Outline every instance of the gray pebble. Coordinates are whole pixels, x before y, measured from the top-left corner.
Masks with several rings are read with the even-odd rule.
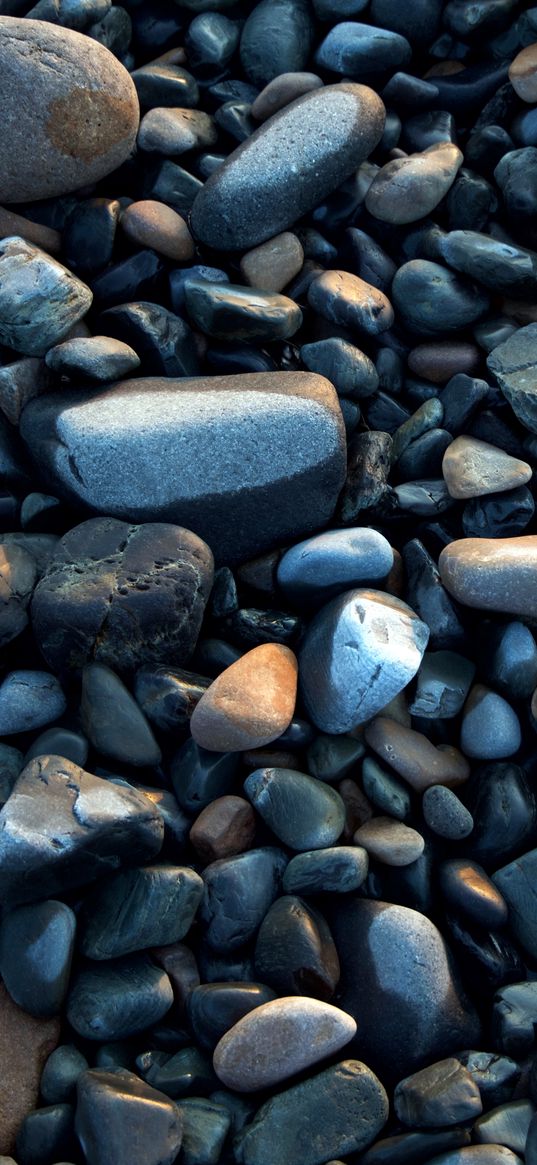
[[[60,717],[66,709],[66,700],[62,689],[55,676],[47,672],[28,670],[19,670],[8,673],[0,685],[0,735],[8,735],[37,729]]]
[[[42,356],[51,347],[61,341],[71,329],[89,310],[93,297],[91,290],[64,266],[40,249],[18,237],[11,237],[0,241],[0,341],[7,346],[28,356]]]
[[[412,715],[432,719],[448,719],[457,715],[462,709],[475,674],[475,666],[472,661],[457,653],[449,651],[425,652],[418,674],[415,694],[409,709]]]
[[[78,377],[98,381],[109,381],[128,375],[140,366],[140,358],[130,346],[118,340],[105,336],[92,336],[87,338],[82,337],[66,340],[50,349],[47,353],[45,363],[54,372],[61,376],[67,376],[71,379]]]
[[[472,832],[474,824],[472,815],[452,790],[445,786],[435,785],[426,789],[423,795],[422,804],[423,813],[426,823],[433,832],[442,837],[453,840],[458,840],[468,836]]]

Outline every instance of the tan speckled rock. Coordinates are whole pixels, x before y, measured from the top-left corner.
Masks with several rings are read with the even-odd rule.
[[[124,210],[119,223],[127,235],[143,247],[149,247],[168,258],[181,262],[186,262],[194,256],[195,250],[194,243],[184,219],[175,211],[163,203],[153,200],[142,200],[133,203]]]
[[[396,158],[389,161],[380,169],[369,188],[365,201],[366,209],[377,219],[394,224],[404,224],[419,220],[432,212],[453,184],[463,160],[463,153],[452,142],[440,142],[429,147],[422,152]]]
[[[424,849],[424,839],[420,833],[398,820],[385,816],[372,817],[354,833],[353,841],[355,845],[363,847],[371,857],[386,865],[398,867],[409,865],[420,857]]]
[[[500,539],[466,538],[453,541],[441,552],[438,563],[442,582],[451,595],[467,606],[537,618],[537,535],[525,535],[520,537]]]
[[[93,39],[66,28],[54,26],[45,21],[0,17],[0,103],[2,110],[2,151],[0,157],[0,188],[3,202],[22,202],[58,195],[92,183],[112,172],[125,161],[134,146],[139,122],[139,107],[135,87],[127,71],[110,51]]]
[[[456,438],[445,451],[442,463],[442,471],[450,496],[459,499],[478,497],[517,488],[527,483],[532,478],[532,470],[529,464],[504,452],[502,449],[473,437],[464,435]]]
[[[192,737],[203,748],[223,752],[240,751],[270,743],[283,733],[290,723],[295,709],[298,667],[296,657],[290,649],[279,644],[269,643],[253,648],[219,675],[205,692],[194,710],[190,723]]]
[[[297,236],[291,232],[283,232],[243,255],[240,264],[242,276],[249,285],[267,291],[280,292],[286,285],[301,269],[304,259],[303,249]]]
[[[60,1031],[60,1019],[37,1019],[26,1013],[13,1002],[4,985],[0,981],[0,1154],[8,1154],[14,1151],[16,1136],[22,1122],[27,1114],[37,1107],[41,1074],[46,1060],[58,1043]]]
[[[537,101],[537,43],[533,43],[522,49],[513,60],[509,68],[509,79],[517,95],[524,101],[531,104]]]

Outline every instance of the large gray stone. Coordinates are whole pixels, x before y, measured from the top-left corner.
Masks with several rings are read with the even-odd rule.
[[[345,474],[345,432],[336,392],[328,380],[311,373],[279,372],[187,379],[155,378],[126,381],[97,393],[83,390],[51,394],[30,402],[22,415],[21,432],[37,462],[48,475],[54,492],[90,509],[134,521],[178,521],[204,538],[220,561],[238,561],[305,534],[330,521]]]
[[[44,20],[19,19],[3,16],[0,20],[0,103],[2,110],[2,150],[0,160],[0,186],[4,202],[21,202],[53,196],[91,184],[116,169],[129,155],[134,146],[139,120],[139,108],[135,87],[128,73],[113,54],[95,40],[67,28],[56,27]]]
[[[242,143],[208,180],[197,196],[192,211],[191,226],[200,242],[218,249],[247,249],[285,230],[325,198],[353,173],[378,144],[384,128],[385,112],[381,99],[368,87],[351,83],[342,83],[311,91],[278,112]]]

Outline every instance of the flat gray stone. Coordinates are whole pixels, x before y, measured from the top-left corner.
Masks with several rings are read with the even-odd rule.
[[[58,343],[89,310],[93,297],[91,290],[68,269],[39,248],[14,235],[0,241],[0,342],[27,356],[43,356],[49,348]]]
[[[177,521],[203,537],[221,562],[250,558],[270,547],[303,536],[331,519],[345,475],[345,434],[337,396],[330,382],[312,373],[279,372],[173,380],[156,378],[126,381],[101,391],[74,391],[51,394],[31,402],[21,419],[21,433],[57,493],[84,507],[134,521]]]
[[[278,112],[238,147],[208,180],[197,196],[192,211],[191,226],[199,241],[219,250],[248,249],[288,228],[346,180],[369,155],[378,143],[384,129],[385,111],[382,101],[370,88],[352,83],[342,83],[311,91]]]

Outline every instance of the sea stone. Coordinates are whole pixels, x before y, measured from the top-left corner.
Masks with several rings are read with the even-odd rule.
[[[227,563],[252,557],[266,549],[306,534],[330,521],[345,474],[345,434],[337,395],[331,383],[316,374],[300,372],[278,372],[187,379],[155,378],[126,381],[100,391],[66,391],[34,400],[24,410],[20,429],[34,456],[59,493],[78,504],[131,521],[169,521],[182,523],[206,540],[218,559]]]
[[[27,1014],[12,999],[0,980],[0,1154],[14,1153],[17,1133],[24,1119],[38,1104],[40,1079],[46,1061],[58,1043],[60,1034],[60,1021],[56,1018],[39,1019]]]
[[[191,225],[195,235],[202,243],[220,250],[248,249],[287,229],[345,181],[369,155],[378,143],[384,129],[385,111],[381,99],[368,87],[351,83],[342,83],[311,91],[278,112],[242,143],[208,180],[197,196],[192,211]]]
[[[0,185],[4,202],[22,202],[55,196],[92,184],[119,167],[128,157],[134,146],[139,122],[139,108],[135,87],[127,71],[112,53],[96,40],[63,27],[56,27],[48,22],[5,17],[0,17],[0,100],[3,123],[3,148],[0,163]]]
[[[86,663],[95,662],[123,671],[144,664],[185,664],[195,647],[213,578],[213,559],[208,546],[189,530],[166,523],[130,525],[113,518],[97,517],[75,526],[61,539],[34,593],[31,612],[33,631],[43,655],[55,671],[78,670]]]
[[[517,329],[513,335],[493,349],[487,359],[487,365],[519,420],[533,433],[537,433],[537,323],[531,323],[524,327]]]
[[[215,1071],[226,1087],[242,1092],[249,1092],[271,1086],[339,1051],[356,1033],[356,1022],[339,1009],[329,1004],[313,998],[291,996],[279,998],[263,1004],[247,1014],[225,1033],[215,1048],[213,1059]]]
[[[391,160],[381,168],[370,186],[365,199],[366,208],[375,218],[393,224],[404,224],[422,219],[432,212],[453,184],[463,160],[463,153],[452,142],[440,142],[419,153]]]
[[[0,241],[0,342],[16,351],[32,357],[43,356],[48,349],[61,341],[89,310],[93,297],[91,290],[68,269],[39,248],[14,235]]]
[[[465,605],[482,609],[518,614],[527,617],[537,617],[537,536],[532,535],[510,538],[468,538],[455,540],[442,550],[438,563],[442,582],[451,595]]]
[[[294,653],[282,644],[267,643],[253,648],[218,676],[202,696],[191,717],[190,725],[192,737],[201,747],[219,752],[236,751],[259,747],[271,742],[283,733],[290,723],[295,709],[298,666]]]
[[[442,472],[451,497],[458,499],[472,498],[513,489],[528,483],[532,476],[531,466],[526,462],[511,456],[502,449],[473,437],[463,435],[456,438],[446,450],[442,463]]]
[[[112,1159],[116,1165],[131,1165],[136,1158],[143,1159],[145,1165],[171,1165],[176,1159],[182,1142],[183,1122],[178,1107],[169,1097],[153,1088],[133,1073],[124,1069],[113,1071],[93,1069],[81,1074],[77,1085],[76,1132],[86,1159],[92,1165],[107,1165]]]
[[[537,102],[537,44],[533,43],[524,48],[514,57],[509,67],[509,79],[517,95],[524,101],[530,104]]]

